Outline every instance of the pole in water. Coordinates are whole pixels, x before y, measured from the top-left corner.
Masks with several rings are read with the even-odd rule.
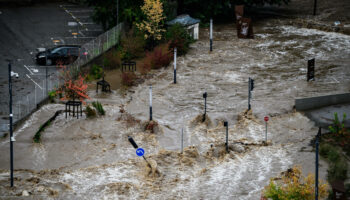
[[[317,1],[318,0],[314,0],[314,4],[313,15],[316,15]]]
[[[265,125],[265,144],[267,144],[267,123],[269,119],[269,117],[267,116],[264,117]]]
[[[226,128],[226,144],[225,142],[226,149],[227,154],[229,152],[228,145],[228,122],[226,121],[225,120],[224,125]]]
[[[212,44],[213,30],[213,21],[214,20],[210,19],[210,51],[212,51]]]
[[[206,106],[207,100],[206,102],[207,96],[207,92],[205,92],[204,94],[203,92],[203,97],[205,101],[204,104],[204,113],[202,121],[203,123],[206,119]]]
[[[316,137],[316,143],[315,141],[316,149],[316,153],[315,151],[316,155],[314,156],[316,156],[315,171],[315,200],[318,200],[318,158],[319,144],[319,140],[321,136],[321,127],[319,127],[319,129],[318,133]]]
[[[14,142],[12,126],[13,117],[12,108],[12,88],[11,71],[11,64],[10,61],[8,65],[9,75],[9,98],[10,96],[9,105],[9,114],[10,112],[9,118],[10,126],[9,124],[10,134],[10,183],[12,188],[14,184],[13,181],[14,181],[13,178],[13,143]]]
[[[181,138],[181,153],[183,153],[183,129],[182,127]]]
[[[134,148],[138,150],[138,146],[131,136],[128,136],[128,139],[130,143],[131,143]],[[151,165],[150,164],[145,157],[145,156],[142,155],[143,158],[149,166],[151,169]],[[144,152],[145,151],[141,152],[144,153]]]
[[[152,86],[150,86],[149,89],[149,96],[150,110],[150,121],[152,121]]]
[[[252,109],[251,108],[250,102],[251,92],[251,79],[249,76],[248,85],[248,110]]]
[[[175,46],[174,51],[174,84],[176,84],[176,66],[177,62],[176,64],[177,54],[177,49]]]
[[[265,121],[265,142],[267,145],[267,121]]]

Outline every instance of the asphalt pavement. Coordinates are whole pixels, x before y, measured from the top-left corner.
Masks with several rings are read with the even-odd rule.
[[[93,39],[97,36],[103,33],[101,26],[94,23],[91,18],[94,9],[78,5],[66,3],[42,3],[30,6],[16,7],[0,7],[0,67],[0,132],[7,128],[9,109],[8,64],[11,60],[13,71],[19,74],[19,78],[13,78],[13,103],[22,102],[29,95],[33,93],[45,93],[46,66],[40,66],[35,63],[34,57],[38,48],[49,48],[57,45],[70,44],[81,45]],[[47,66],[48,75],[53,75],[57,70],[57,66]]]

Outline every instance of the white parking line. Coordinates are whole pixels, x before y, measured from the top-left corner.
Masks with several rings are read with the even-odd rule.
[[[33,76],[33,72],[25,65],[24,66]]]
[[[87,9],[85,10],[66,10],[69,12],[77,12],[75,13],[84,12],[93,12],[93,10],[91,9]]]
[[[77,7],[77,5],[60,5],[60,7]]]
[[[77,16],[77,18],[90,18],[92,16]]]
[[[96,23],[91,22],[88,22],[84,23],[80,23],[84,25],[86,24],[87,25],[91,25]]]
[[[85,30],[81,30],[84,31],[97,32],[103,32],[103,30],[101,29],[91,29],[91,30],[87,28]]]
[[[84,35],[79,29],[79,33],[84,37],[85,37],[85,33]]]
[[[25,75],[35,84],[42,90],[43,88],[37,83],[27,74]]]
[[[92,39],[96,37],[79,37],[75,36],[73,37],[64,37],[67,39],[77,38],[78,39]]]

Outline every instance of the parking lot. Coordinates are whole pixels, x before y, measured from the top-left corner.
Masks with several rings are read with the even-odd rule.
[[[0,102],[0,130],[5,131],[7,130],[9,108],[8,105],[9,101],[8,82],[8,64],[11,60],[13,71],[19,74],[19,79],[13,78],[13,99],[14,107],[20,104],[33,104],[37,103],[39,99],[35,97],[34,101],[27,96],[34,93],[38,96],[38,94],[46,95],[47,88],[52,88],[56,83],[54,79],[58,79],[54,75],[57,70],[56,66],[40,66],[36,64],[34,59],[38,48],[49,48],[59,45],[68,44],[81,45],[93,39],[97,36],[103,33],[101,26],[94,23],[91,18],[94,9],[74,4],[47,3],[41,4],[31,6],[21,7],[0,7],[0,43],[2,44],[0,50],[0,65],[2,70],[0,70],[0,89],[1,93]],[[17,113],[19,117],[21,113],[21,107],[17,106]],[[47,69],[50,81],[45,82]],[[16,114],[14,110],[14,117],[16,121]]]

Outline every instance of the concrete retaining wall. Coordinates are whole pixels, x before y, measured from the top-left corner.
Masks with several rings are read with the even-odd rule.
[[[297,99],[295,101],[295,107],[297,111],[301,111],[314,109],[332,105],[341,104],[350,103],[350,93],[346,93],[344,94],[340,94],[323,96],[307,98]]]

